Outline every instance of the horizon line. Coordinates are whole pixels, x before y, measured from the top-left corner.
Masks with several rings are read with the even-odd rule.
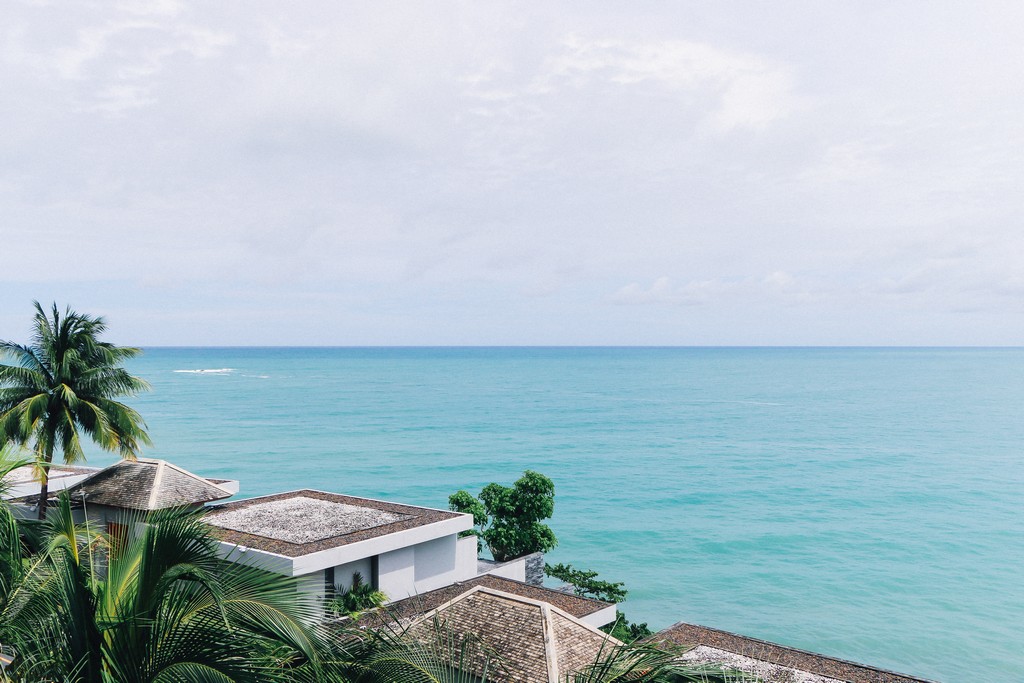
[[[1024,349],[1024,345],[927,345],[841,344],[830,345],[814,344],[729,344],[712,345],[706,344],[677,345],[661,344],[452,344],[364,344],[338,345],[264,344],[223,344],[201,345],[161,344],[140,344],[136,348],[149,349],[909,349],[993,349]]]

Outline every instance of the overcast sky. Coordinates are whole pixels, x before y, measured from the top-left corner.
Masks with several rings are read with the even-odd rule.
[[[1018,2],[579,2],[245,2],[52,3],[7,1],[0,19],[0,338],[25,339],[34,298],[106,316],[112,341],[145,345],[556,344],[1022,344],[1024,333],[1024,5]]]

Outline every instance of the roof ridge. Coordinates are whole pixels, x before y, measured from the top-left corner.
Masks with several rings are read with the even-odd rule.
[[[488,596],[518,603],[523,606],[535,608],[539,617],[544,650],[543,669],[546,675],[543,683],[557,683],[560,679],[560,666],[559,659],[563,653],[563,643],[559,640],[556,625],[556,616],[565,619],[570,627],[581,627],[586,631],[601,637],[608,647],[623,645],[621,641],[548,602],[509,593],[481,585],[476,585],[453,598],[413,619],[408,625],[406,630],[410,631],[441,616],[454,605],[474,596]]]
[[[553,620],[551,617],[551,610],[552,606],[548,603],[544,603],[540,606],[542,630],[544,641],[544,647],[545,661],[549,682],[556,683],[560,680],[559,673],[559,656],[560,645],[556,637]]]
[[[442,610],[477,593],[483,593],[540,608],[542,616],[545,620],[549,619],[551,614],[556,614],[568,619],[574,624],[582,626],[590,631],[610,639],[617,644],[623,644],[619,640],[560,608],[545,601],[510,593],[478,584],[465,591],[418,617],[410,624],[410,628],[432,614]]]
[[[168,467],[184,475],[202,480],[204,482],[224,491],[230,495],[234,494],[222,486],[201,475],[196,474],[177,465],[168,461],[161,460],[159,461],[164,466]]]
[[[154,509],[158,498],[158,493],[162,483],[164,468],[166,462],[161,460],[157,462],[157,467],[151,487],[147,507],[150,509]]]
[[[545,615],[546,618],[553,614],[557,614],[570,620],[575,624],[580,625],[593,632],[612,639],[618,644],[623,644],[619,640],[582,620],[559,607],[543,600],[513,594],[486,586],[476,586],[483,591],[499,596],[530,604],[536,605],[549,610],[548,614]]]

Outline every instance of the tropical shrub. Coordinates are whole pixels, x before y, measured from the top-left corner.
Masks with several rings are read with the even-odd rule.
[[[387,596],[381,591],[374,589],[372,585],[364,582],[360,573],[355,571],[352,578],[352,585],[348,589],[331,600],[328,604],[328,610],[337,615],[357,618],[362,612],[379,607],[387,601]]]

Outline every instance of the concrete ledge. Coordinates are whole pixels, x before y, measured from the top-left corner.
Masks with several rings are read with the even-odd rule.
[[[500,577],[522,582],[526,582],[526,557],[521,557],[505,562],[497,562],[493,560],[483,559],[477,559],[477,576],[488,575]]]

